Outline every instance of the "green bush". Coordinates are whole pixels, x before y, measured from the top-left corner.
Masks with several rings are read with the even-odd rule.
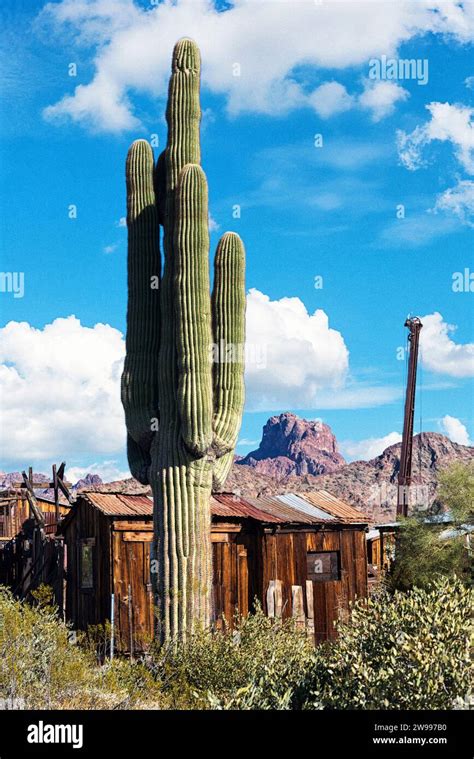
[[[8,705],[33,709],[60,709],[79,708],[83,709],[138,708],[159,704],[160,693],[157,685],[147,668],[140,663],[134,664],[124,660],[97,666],[95,653],[72,642],[70,629],[58,619],[57,610],[50,604],[48,591],[43,588],[36,592],[36,605],[18,601],[8,589],[0,587],[0,696]],[[76,639],[81,640],[80,634]]]
[[[338,624],[339,638],[314,648],[304,633],[296,629],[292,621],[278,622],[267,618],[259,608],[255,615],[236,620],[234,631],[199,631],[188,642],[155,649],[140,662],[132,663],[122,657],[99,666],[95,646],[82,635],[78,646],[71,642],[68,627],[58,619],[56,611],[40,592],[36,607],[16,600],[8,590],[0,588],[0,699],[23,699],[25,708],[140,709],[435,709],[466,708],[471,703],[470,686],[472,671],[469,652],[473,592],[458,580],[442,579],[427,589],[417,588],[407,592],[381,593],[378,597],[354,603],[347,620]]]
[[[255,614],[235,619],[234,630],[215,631],[209,630],[198,631],[188,642],[156,650],[153,659],[153,670],[171,700],[173,708],[216,708],[220,709],[239,708],[288,708],[292,694],[299,686],[314,655],[314,648],[304,633],[296,629],[292,620],[277,622],[265,616],[260,607]]]
[[[387,594],[375,600],[359,601],[353,607],[348,621],[338,626],[339,636],[337,641],[318,648],[308,679],[299,695],[300,705],[307,708],[356,709],[450,709],[460,702],[468,701],[472,678],[472,665],[469,657],[472,605],[472,592],[459,581],[443,579],[427,590],[416,588],[406,593],[397,592],[392,596]]]
[[[460,524],[464,522],[472,520],[474,508],[474,462],[465,463],[461,462],[455,462],[439,473],[438,477],[439,489],[438,487],[437,501],[441,506],[449,511],[453,519],[454,524]]]

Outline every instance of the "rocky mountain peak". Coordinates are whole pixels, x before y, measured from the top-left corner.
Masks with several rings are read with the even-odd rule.
[[[80,479],[73,485],[73,489],[76,490],[85,489],[91,487],[102,486],[103,482],[100,476],[96,474],[87,473],[84,477]]]
[[[280,476],[312,474],[316,475],[333,471],[346,462],[338,450],[336,439],[329,426],[318,420],[305,420],[290,412],[271,417],[264,426],[262,439],[258,448],[237,461],[236,465],[246,465],[254,467],[257,471],[274,476]]]

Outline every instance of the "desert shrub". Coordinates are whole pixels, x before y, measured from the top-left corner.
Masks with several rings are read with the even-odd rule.
[[[451,520],[449,525],[438,525],[426,522],[427,512],[422,510],[407,519],[401,521],[397,538],[395,559],[390,575],[391,589],[406,590],[416,586],[427,588],[434,578],[456,576],[467,584],[472,583],[472,560],[468,550],[462,526],[472,521],[474,514],[473,510],[474,498],[474,463],[455,462],[438,474],[438,491],[434,509],[443,512],[447,510]],[[441,535],[448,528],[453,530],[454,535],[449,537]]]
[[[0,589],[0,699],[22,699],[25,708],[136,709],[158,708],[249,709],[421,709],[465,708],[473,702],[470,687],[472,668],[469,658],[469,638],[471,630],[472,592],[462,582],[444,578],[426,589],[416,588],[408,592],[382,593],[377,597],[355,603],[345,621],[338,624],[339,638],[314,648],[303,632],[296,629],[292,620],[278,622],[267,618],[259,608],[255,615],[236,620],[234,631],[198,631],[189,641],[152,650],[143,660],[134,663],[120,657],[99,666],[91,633],[74,646],[68,629],[42,592],[37,597],[35,606],[16,600],[7,589]]]
[[[261,608],[257,608],[256,613],[245,617],[236,617],[233,631],[228,629],[221,631],[205,630],[199,631],[187,642],[155,650],[152,666],[155,675],[168,695],[174,708],[289,708],[294,692],[303,680],[306,669],[314,654],[314,649],[304,633],[296,629],[292,620],[277,622],[265,616]]]
[[[437,500],[443,507],[449,511],[453,519],[454,524],[459,524],[471,520],[474,515],[474,462],[465,463],[463,462],[455,462],[440,472],[438,476],[438,489]]]
[[[300,692],[300,705],[306,708],[357,709],[448,709],[469,700],[472,672],[472,664],[469,657],[472,605],[472,592],[459,581],[444,578],[427,589],[416,588],[406,593],[398,592],[373,600],[359,601],[353,606],[349,619],[338,626],[339,636],[337,640],[318,649],[307,680]]]
[[[136,708],[159,701],[159,689],[149,671],[141,664],[118,660],[99,667],[94,653],[81,645],[76,645],[72,642],[78,636],[71,636],[71,630],[58,618],[57,611],[51,604],[46,590],[42,588],[35,592],[35,603],[31,604],[15,599],[8,589],[0,587],[0,697],[9,705],[22,705],[28,709],[80,708],[85,709]]]
[[[425,515],[408,517],[401,521],[399,531],[396,538],[396,556],[388,579],[390,587],[395,590],[407,590],[415,587],[428,588],[435,578],[456,576],[469,583],[469,571],[470,559],[463,536],[447,539],[441,539],[441,533],[446,529],[446,525],[440,526],[424,523]]]
[[[89,625],[86,632],[81,635],[80,640],[81,645],[95,656],[98,664],[102,663],[110,652],[111,626],[109,620],[104,624]]]

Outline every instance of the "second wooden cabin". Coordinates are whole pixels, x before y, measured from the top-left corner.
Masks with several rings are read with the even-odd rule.
[[[367,517],[325,491],[300,494],[292,494],[254,499],[240,497],[233,494],[216,494],[211,498],[213,563],[213,616],[217,625],[225,618],[230,625],[236,611],[245,614],[251,610],[255,599],[259,600],[267,614],[281,613],[284,618],[292,615],[303,615],[311,621],[316,643],[335,636],[335,620],[348,610],[350,602],[367,595],[367,560],[366,543]],[[143,648],[153,635],[153,602],[150,578],[150,549],[153,531],[153,502],[149,496],[114,493],[83,492],[61,526],[66,548],[67,564],[66,616],[77,629],[86,629],[90,625],[102,624],[112,618],[112,593],[117,646],[128,651]]]

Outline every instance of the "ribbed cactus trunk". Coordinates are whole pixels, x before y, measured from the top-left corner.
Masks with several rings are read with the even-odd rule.
[[[158,634],[162,641],[185,637],[197,625],[208,626],[211,614],[212,561],[210,535],[210,489],[222,487],[231,466],[244,404],[243,348],[245,333],[244,247],[236,233],[226,233],[218,244],[214,267],[214,289],[210,296],[209,265],[208,196],[206,177],[200,165],[199,127],[201,114],[199,101],[200,59],[198,48],[192,40],[182,39],[174,48],[167,110],[168,144],[155,165],[152,148],[142,139],[132,144],[127,160],[127,219],[129,234],[128,275],[127,353],[122,381],[122,396],[128,433],[128,459],[133,476],[151,484],[154,496],[154,555],[159,569],[153,576],[157,609]],[[163,226],[164,268],[162,279],[159,248],[159,224]],[[215,346],[229,346],[229,355],[215,350]]]

